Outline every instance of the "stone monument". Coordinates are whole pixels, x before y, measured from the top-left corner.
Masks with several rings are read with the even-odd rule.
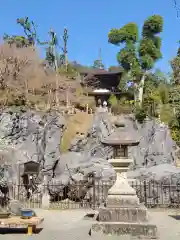
[[[116,181],[114,185],[109,189],[108,194],[107,200],[106,207],[101,207],[96,220],[97,222],[93,224],[91,230],[91,235],[94,232],[100,232],[106,234],[126,235],[147,237],[156,238],[157,233],[157,229],[155,225],[149,223],[147,214],[147,210],[144,205],[141,205],[134,189],[130,186],[126,177],[126,172],[130,163],[132,163],[132,159],[128,159],[128,146],[134,146],[139,144],[139,139],[135,135],[138,133],[129,133],[127,127],[125,127],[124,123],[119,123],[115,131],[105,139],[101,140],[105,145],[109,145],[113,147],[113,159],[109,159],[109,161],[112,165],[116,171],[117,175]]]

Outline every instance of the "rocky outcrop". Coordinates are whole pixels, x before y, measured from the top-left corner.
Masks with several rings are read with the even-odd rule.
[[[107,160],[107,149],[105,149],[101,143],[101,138],[109,133],[111,127],[105,116],[99,114],[95,116],[94,123],[88,134],[88,139],[85,135],[83,139],[74,139],[75,145],[72,144],[70,151],[60,155],[60,143],[63,132],[65,128],[65,120],[62,115],[58,115],[54,112],[46,113],[31,111],[27,111],[7,109],[0,114],[0,146],[2,162],[1,167],[2,172],[1,185],[6,186],[12,182],[18,183],[18,164],[32,160],[40,163],[41,171],[36,179],[36,184],[40,184],[43,183],[43,174],[49,174],[49,183],[48,187],[50,195],[54,198],[64,192],[63,198],[68,197],[77,200],[87,194],[92,192],[92,179],[111,181],[115,179],[115,173],[111,166]],[[79,184],[83,188],[77,192],[74,187]],[[23,165],[20,165],[20,172],[23,173]],[[35,188],[37,193],[42,190],[40,186],[39,189]]]
[[[170,181],[175,177],[178,182],[178,175],[179,169],[175,167],[177,157],[177,153],[179,150],[179,148],[172,139],[168,127],[164,124],[159,123],[157,120],[151,120],[147,119],[142,125],[136,123],[135,125],[141,137],[139,145],[130,149],[130,153],[133,159],[134,159],[134,163],[128,175],[131,178],[137,178],[142,180],[145,179],[149,180],[152,179],[159,181],[163,181],[168,179]]]
[[[137,148],[132,149],[132,156],[134,160],[134,164],[135,168],[138,168],[143,166],[145,167],[149,167],[165,163],[174,164],[176,156],[175,157],[175,152],[177,148],[176,144],[175,143],[172,139],[170,135],[170,132],[168,128],[165,124],[161,124],[156,120],[146,120],[144,124],[140,125],[141,124],[136,124],[137,129],[141,137],[139,146],[135,147]]]
[[[64,194],[62,198],[70,197],[74,191],[74,187],[75,185],[79,187],[79,194],[80,192],[84,195],[87,191],[90,199],[93,191],[97,191],[96,195],[98,196],[98,187],[93,190],[92,187],[92,180],[98,183],[101,181],[105,181],[109,182],[108,188],[110,188],[115,179],[116,175],[114,170],[108,162],[107,160],[110,154],[112,154],[112,149],[104,147],[101,141],[102,137],[106,136],[112,131],[112,127],[108,118],[108,114],[98,113],[94,117],[93,125],[89,130],[87,136],[83,136],[73,139],[71,146],[68,153],[62,154],[55,170],[55,177],[50,182],[49,187],[49,191],[51,195],[56,196],[60,192],[64,193],[65,186],[67,187],[66,191],[66,195]],[[77,200],[81,197],[76,195],[76,200]],[[107,189],[103,192],[107,194]],[[83,187],[86,186],[86,189]],[[53,186],[53,188],[50,187]]]
[[[67,153],[60,154],[59,146],[63,132],[66,126],[64,117],[54,112],[45,113],[29,110],[6,109],[0,113],[0,155],[1,159],[0,178],[0,186],[5,186],[11,182],[17,182],[17,163],[32,160],[39,162],[41,166],[41,171],[38,177],[37,185],[43,183],[43,176],[45,173],[49,175],[49,193],[54,198],[61,195],[63,199],[67,197],[74,200],[82,199],[87,193],[92,197],[92,186],[94,182],[104,181],[113,182],[116,176],[115,172],[107,160],[112,157],[112,148],[103,145],[100,141],[116,129],[111,120],[112,116],[105,112],[97,112],[94,116],[93,123],[87,134],[77,136],[73,139],[70,147]],[[138,124],[132,117],[126,115],[125,120],[128,131],[133,132],[137,131],[141,137],[139,146],[130,148],[129,152],[134,160],[134,164],[131,168],[131,172],[128,173],[131,178],[148,179],[158,177],[158,181],[165,178],[172,179],[172,175],[179,179],[179,174],[175,165],[177,147],[171,138],[168,128],[154,120],[148,120],[142,125]],[[82,186],[78,193],[76,186]],[[167,168],[171,170],[167,174]],[[43,190],[39,186],[38,191]],[[94,191],[98,191],[97,187]]]
[[[59,158],[59,146],[62,133],[65,126],[65,122],[63,117],[58,115],[53,112],[49,113],[45,113],[32,111],[25,111],[18,109],[7,109],[0,114],[0,139],[1,171],[4,171],[4,177],[0,180],[4,182],[6,178],[8,181],[12,181],[17,183],[17,164],[26,162],[31,160],[39,162],[42,168],[48,169],[46,168],[52,169],[55,161]]]

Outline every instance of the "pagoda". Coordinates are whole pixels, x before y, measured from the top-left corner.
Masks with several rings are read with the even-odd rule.
[[[141,205],[135,191],[129,184],[126,175],[129,166],[133,161],[128,156],[128,146],[138,146],[140,139],[137,134],[137,132],[132,129],[130,130],[123,122],[116,123],[116,130],[110,135],[106,138],[101,141],[106,145],[112,146],[113,150],[113,158],[108,160],[112,165],[116,172],[117,176],[115,183],[109,190],[107,199],[105,207],[101,207],[97,216],[96,222],[92,226],[91,230],[91,234],[99,232],[105,234],[128,235],[141,237],[145,237],[156,238],[157,233],[157,229],[155,225],[149,223],[147,212],[147,208],[143,205]]]

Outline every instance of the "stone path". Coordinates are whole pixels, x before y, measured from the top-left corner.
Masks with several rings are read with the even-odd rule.
[[[137,239],[128,236],[124,236],[120,237],[99,235],[100,234],[90,236],[87,234],[93,221],[89,220],[83,220],[83,216],[87,213],[87,211],[81,210],[73,210],[69,211],[69,210],[64,211],[52,210],[51,211],[45,210],[39,210],[41,209],[35,211],[39,216],[43,216],[45,220],[42,226],[43,230],[37,235],[30,237],[26,235],[22,234],[12,234],[0,235],[0,238],[6,240],[21,240],[29,239],[50,240],[57,240],[61,239],[68,240],[87,240],[85,239],[92,240],[108,240],[112,239],[114,240],[118,239],[126,240]],[[178,211],[174,210],[170,211],[162,210],[150,210],[150,214],[151,221],[157,224],[159,233],[160,235],[159,240],[180,240],[180,220],[178,221],[168,215],[175,214],[180,214],[180,210]]]

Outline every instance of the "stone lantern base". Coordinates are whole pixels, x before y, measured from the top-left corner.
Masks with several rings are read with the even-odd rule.
[[[107,206],[99,209],[99,213],[97,218],[97,222],[93,225],[91,229],[91,233],[96,232],[101,232],[105,234],[128,235],[155,238],[157,237],[157,230],[156,226],[148,222],[147,210],[144,206],[140,205],[139,200],[134,189],[130,186],[126,178],[125,174],[117,173],[117,178],[115,183],[109,191],[107,201]]]

